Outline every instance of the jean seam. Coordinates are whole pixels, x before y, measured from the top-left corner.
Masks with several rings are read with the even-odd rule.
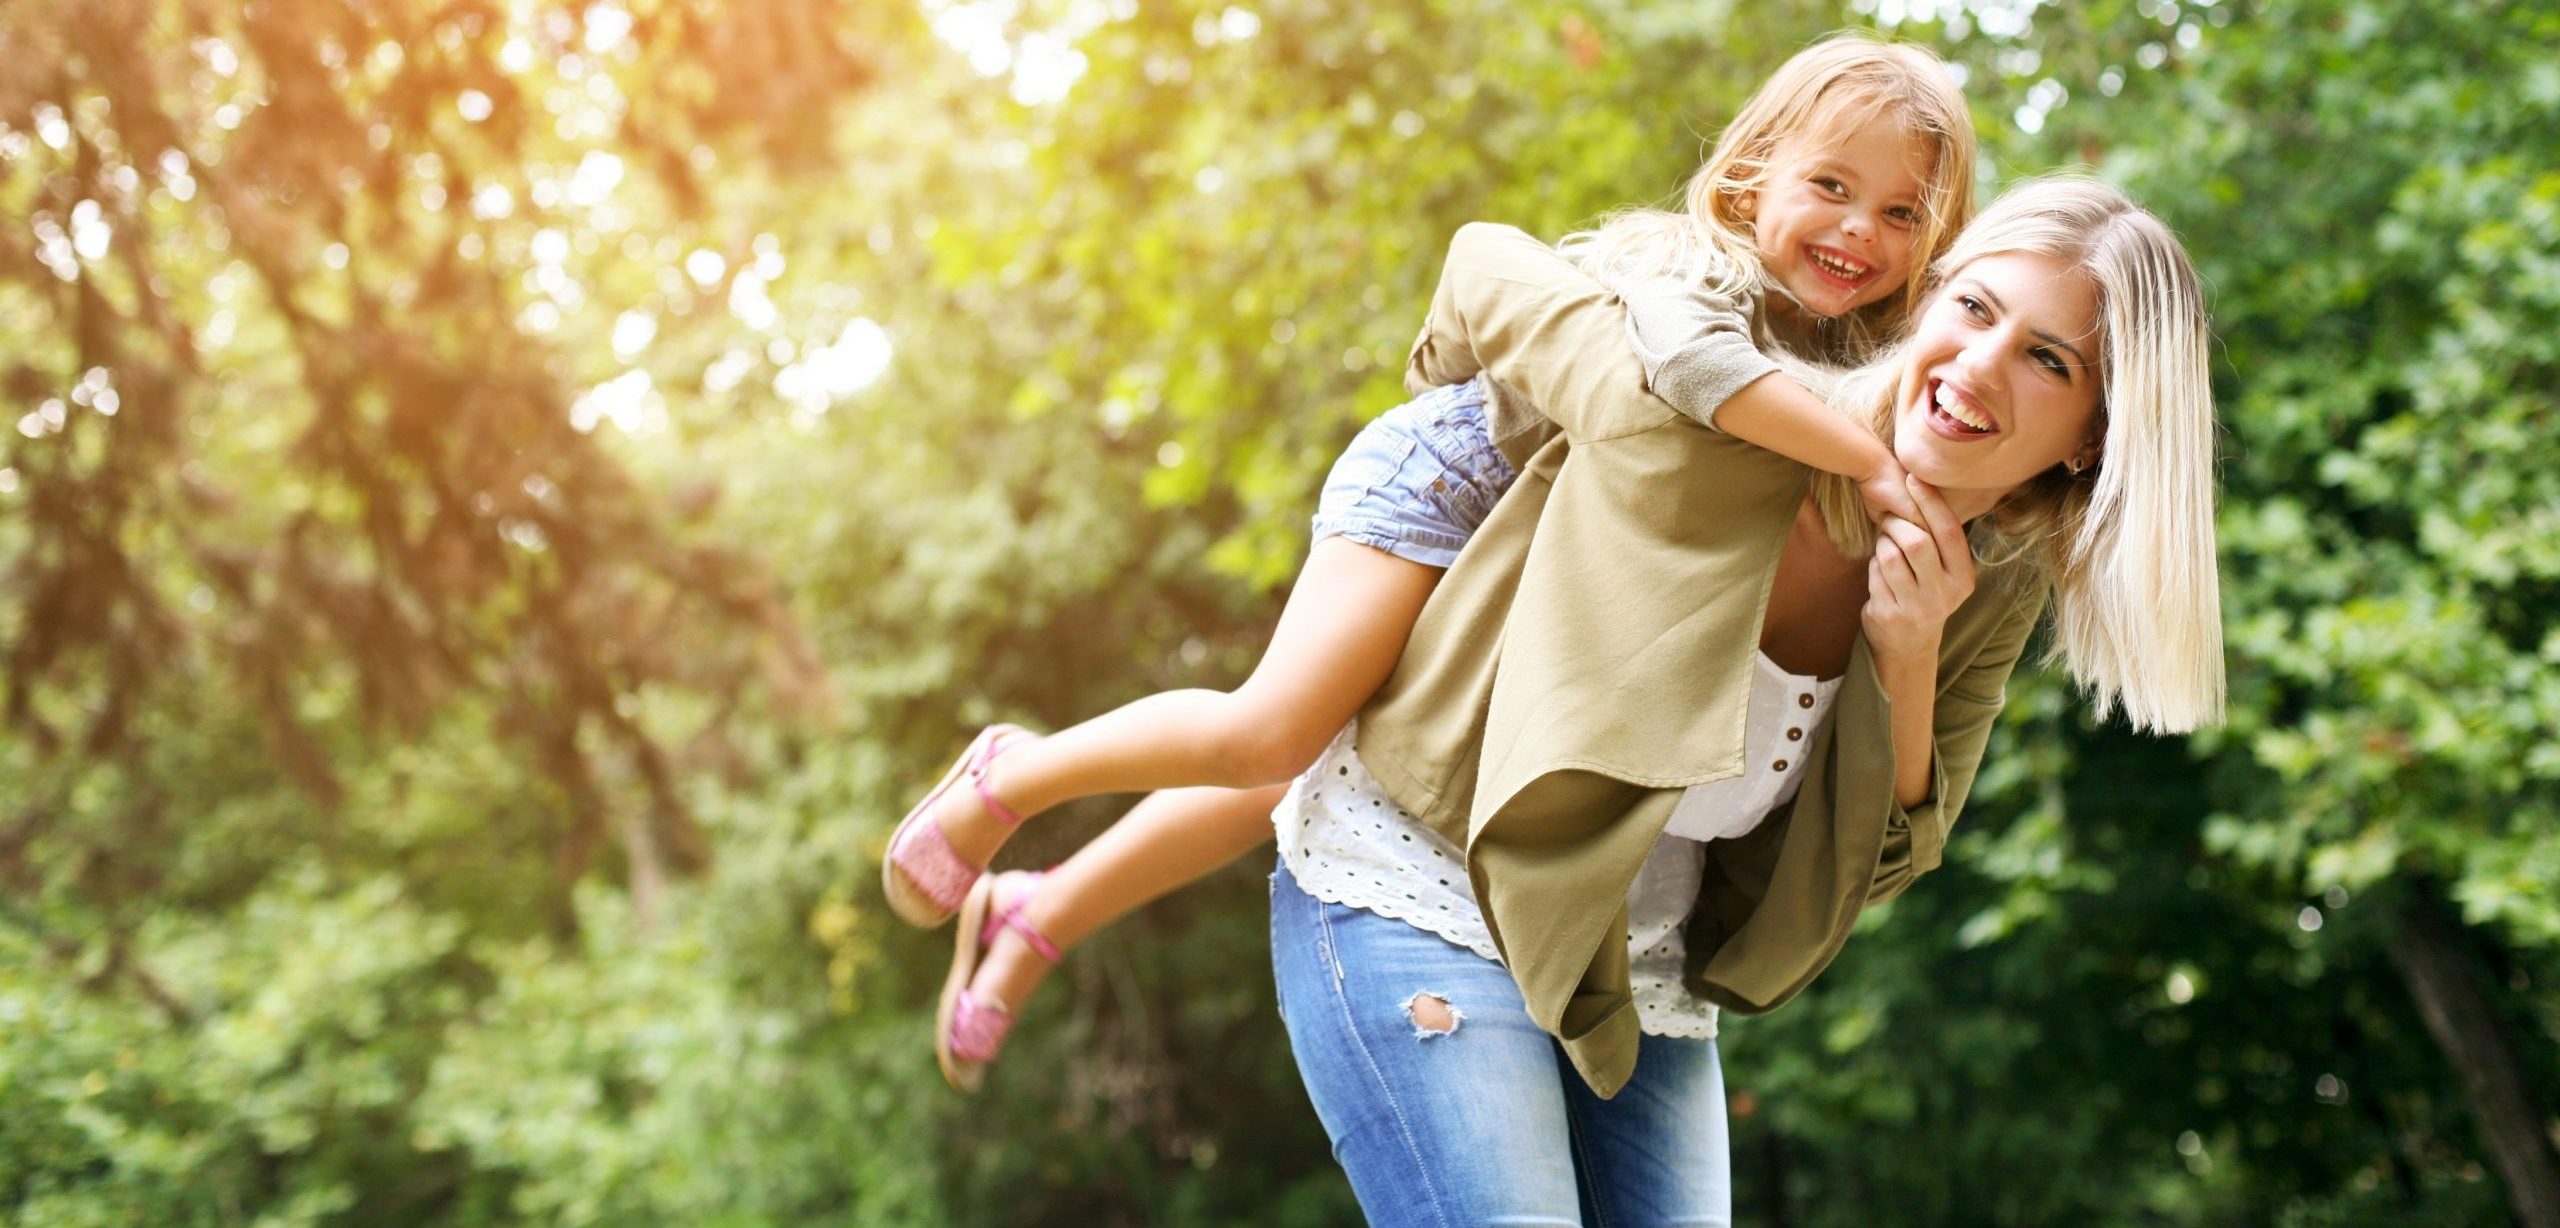
[[[1280,948],[1277,925],[1268,923],[1269,942],[1272,965],[1275,971],[1274,986],[1274,997],[1275,1013],[1283,1024],[1285,1031],[1287,1020],[1285,1003],[1279,991],[1277,972],[1280,966]],[[1280,870],[1276,867],[1268,878],[1269,902],[1276,907]]]
[[[1398,1134],[1421,1181],[1434,1220],[1447,1228],[1449,1222],[1428,1166],[1415,1139],[1405,1111],[1391,1084],[1385,1077],[1357,1023],[1337,960],[1333,989],[1348,1037],[1393,1114]],[[1326,909],[1318,907],[1314,914],[1328,950],[1336,948],[1332,936],[1333,922]]]
[[[1598,1171],[1593,1161],[1588,1137],[1590,1129],[1584,1109],[1568,1094],[1565,1105],[1568,1123],[1568,1141],[1575,1156],[1577,1180],[1588,1193],[1594,1222],[1585,1228],[1606,1228],[1612,1219],[1606,1200],[1606,1190],[1591,1175]]]

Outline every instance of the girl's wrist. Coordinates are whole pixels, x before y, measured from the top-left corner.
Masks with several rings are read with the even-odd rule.
[[[1902,478],[1904,471],[1891,446],[1881,439],[1875,439],[1860,432],[1860,437],[1864,440],[1860,462],[1864,467],[1864,473],[1846,475],[1864,481],[1872,481]]]

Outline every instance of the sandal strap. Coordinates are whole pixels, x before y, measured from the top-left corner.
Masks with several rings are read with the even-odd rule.
[[[1001,931],[1011,930],[1047,962],[1054,966],[1062,962],[1063,954],[1059,947],[1030,922],[1025,914],[1026,906],[1036,893],[1039,881],[1045,878],[1047,871],[1036,871],[1031,874],[1033,885],[990,919],[980,938],[981,946],[991,946]]]
[[[988,813],[1009,826],[1018,827],[1023,821],[1023,817],[997,798],[988,779],[988,769],[1001,751],[1012,744],[1015,739],[1000,735],[988,738],[965,773],[972,789]]]
[[[999,1003],[981,1000],[975,993],[963,990],[955,1005],[948,1040],[949,1049],[954,1056],[969,1062],[982,1063],[992,1061],[1009,1032],[1013,1016]]]

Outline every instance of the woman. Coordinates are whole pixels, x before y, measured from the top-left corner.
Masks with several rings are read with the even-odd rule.
[[[2055,651],[2096,703],[2150,729],[2182,730],[2219,717],[2221,678],[2203,307],[2193,272],[2167,229],[2110,188],[2080,179],[2022,184],[1985,212],[1941,261],[1908,343],[1837,382],[1831,401],[1893,442],[1926,524],[1889,520],[1865,552],[1855,489],[1685,420],[1644,390],[1621,308],[1598,286],[1528,237],[1492,226],[1462,229],[1412,364],[1417,385],[1493,377],[1495,435],[1522,475],[1441,582],[1387,685],[1279,807],[1283,864],[1273,881],[1274,968],[1302,1076],[1373,1223],[1724,1223],[1730,1212],[1713,1007],[1765,1012],[1798,993],[1837,953],[1858,913],[1934,866],[1974,775],[2006,682],[2049,597],[2057,607]]]

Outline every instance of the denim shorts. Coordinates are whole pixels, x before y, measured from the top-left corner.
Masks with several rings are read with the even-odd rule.
[[[1414,562],[1446,569],[1518,475],[1491,440],[1481,380],[1436,388],[1379,416],[1360,431],[1327,476],[1311,529],[1315,541],[1337,535]]]
[[[1606,1225],[1610,1228],[1731,1228],[1730,1141],[1718,1051],[1714,1039],[1642,1036],[1634,1076],[1614,1099],[1600,1099],[1574,1071],[1558,1044],[1531,1020],[1516,984],[1504,967],[1406,922],[1312,896],[1283,863],[1272,877],[1272,958],[1284,1024],[1303,1082],[1372,1228],[1452,1228],[1475,1225]],[[1425,997],[1446,1005],[1446,1017],[1417,1016]]]

